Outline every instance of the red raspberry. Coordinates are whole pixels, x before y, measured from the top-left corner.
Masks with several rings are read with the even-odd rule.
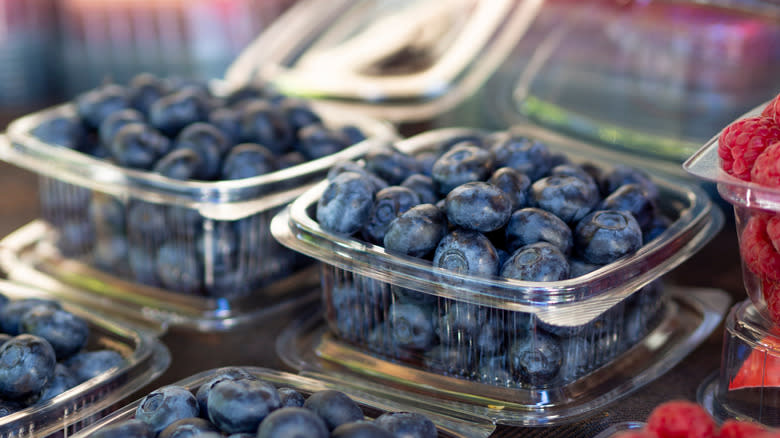
[[[772,215],[767,221],[766,231],[769,238],[772,244],[776,251],[780,252],[780,215]]]
[[[767,311],[771,319],[780,325],[780,283],[765,279],[762,282],[762,294],[767,307]]]
[[[657,435],[658,438],[716,438],[717,427],[714,421],[702,407],[695,403],[683,400],[676,400],[661,404],[652,411],[647,422],[646,430]]]
[[[780,93],[771,101],[770,101],[764,109],[761,115],[764,117],[772,118],[776,124],[780,125]]]
[[[757,434],[768,431],[766,428],[759,424],[745,421],[740,421],[731,419],[724,422],[721,426],[718,438],[752,438]]]
[[[750,177],[752,181],[758,184],[769,187],[776,187],[780,188],[780,142],[774,142],[768,146],[765,150],[758,155],[750,172]]]
[[[643,430],[633,430],[621,432],[614,436],[614,438],[658,438],[656,434]]]
[[[767,431],[753,436],[750,438],[780,438],[780,431]]]
[[[768,214],[754,213],[750,218],[742,231],[740,238],[740,253],[745,264],[751,272],[761,277],[765,277],[774,281],[780,281],[780,254],[775,249],[767,233]]]
[[[780,126],[776,125],[773,120],[763,117],[754,117],[740,120],[734,122],[724,129],[719,138],[718,152],[723,170],[736,177],[746,181],[750,181],[750,172],[757,158],[770,144],[780,140]]]

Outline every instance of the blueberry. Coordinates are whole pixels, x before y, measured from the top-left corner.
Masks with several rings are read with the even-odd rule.
[[[455,229],[441,239],[434,253],[433,266],[464,274],[483,276],[492,276],[497,275],[499,268],[498,255],[490,240],[481,233],[471,230]]]
[[[158,438],[181,438],[202,437],[202,434],[208,433],[210,432],[219,434],[219,430],[212,423],[205,419],[197,417],[191,417],[178,420],[170,424],[161,431],[157,437]]]
[[[652,221],[649,227],[643,233],[643,242],[646,243],[651,241],[659,236],[668,229],[672,222],[670,219],[657,212]]]
[[[360,174],[353,172],[344,172],[331,180],[319,200],[317,206],[316,218],[322,228],[329,231],[351,235],[360,230],[370,215],[374,197],[373,184],[369,179]]]
[[[22,332],[31,334],[47,340],[54,350],[57,360],[64,360],[82,349],[86,344],[90,331],[87,322],[83,319],[69,312],[44,305],[33,307],[23,315],[19,325]]]
[[[333,180],[338,175],[345,172],[355,172],[360,174],[371,180],[373,184],[375,193],[389,186],[387,182],[382,179],[362,166],[352,161],[341,161],[330,168],[327,175],[327,180]]]
[[[89,435],[89,438],[154,438],[155,434],[146,422],[138,419],[131,419],[120,422],[114,423],[101,427],[96,431]]]
[[[281,387],[283,388],[278,388],[278,394],[279,392],[282,407],[303,407],[305,400],[304,396],[299,392],[294,389],[286,387]]]
[[[594,193],[600,194],[600,190],[596,179],[583,167],[573,164],[561,164],[552,168],[550,172],[550,176],[570,176],[578,178],[584,181]]]
[[[270,102],[262,100],[250,101],[242,107],[241,122],[241,142],[257,143],[263,145],[275,154],[280,155],[288,151],[293,145],[295,138],[295,133],[284,117]]]
[[[58,362],[55,366],[54,374],[50,380],[47,383],[39,394],[35,396],[37,404],[51,399],[78,385],[78,381],[69,369]]]
[[[95,192],[92,197],[89,206],[88,214],[91,222],[99,233],[118,234],[124,234],[125,230],[125,209],[123,203],[117,198],[109,195],[105,195]]]
[[[336,283],[325,298],[329,304],[329,311],[334,313],[334,318],[328,318],[331,322],[335,321],[335,331],[344,338],[354,340],[363,339],[367,331],[371,330],[374,320],[375,312],[382,312],[389,298],[386,289],[381,284],[376,282],[364,283],[359,287],[351,282]]]
[[[655,202],[651,199],[640,185],[631,183],[623,185],[616,189],[601,202],[598,208],[600,210],[622,210],[630,212],[637,221],[643,232],[647,231],[653,226],[653,222],[656,216],[656,207]]]
[[[496,137],[490,148],[494,155],[496,167],[511,167],[527,175],[531,181],[535,181],[548,173],[552,167],[552,156],[547,145],[538,140],[534,140],[524,137],[505,133]]]
[[[419,197],[413,190],[400,186],[391,186],[377,192],[367,221],[361,230],[363,238],[367,241],[376,244],[383,243],[386,232],[391,222],[397,217],[420,203]]]
[[[415,158],[392,147],[383,147],[368,152],[364,158],[366,170],[374,174],[391,185],[400,185],[407,177],[421,172],[421,165]]]
[[[419,174],[413,174],[409,176],[401,182],[400,186],[408,188],[415,192],[419,197],[421,203],[435,204],[439,199],[435,184],[430,176],[425,175],[417,173]]]
[[[429,293],[414,290],[393,285],[392,284],[391,289],[394,302],[401,304],[411,304],[423,306],[427,306],[436,305],[438,301],[438,297]]]
[[[132,107],[143,114],[149,114],[150,108],[155,102],[169,93],[170,89],[166,82],[152,74],[148,73],[140,73],[132,78],[128,87],[128,96]]]
[[[502,190],[491,184],[483,182],[469,182],[456,187],[449,192],[446,197],[445,209],[449,223],[462,228],[486,233],[500,229],[507,223],[512,213],[512,205],[509,199]]]
[[[64,363],[73,374],[77,381],[81,383],[99,375],[113,368],[119,368],[125,365],[125,359],[118,352],[111,350],[97,350],[91,351],[79,352],[67,359]]]
[[[156,257],[157,275],[163,286],[167,289],[181,293],[191,295],[198,294],[201,288],[203,275],[201,266],[194,252],[185,246],[175,241],[172,241],[163,245],[158,249]]]
[[[56,225],[71,219],[83,217],[84,213],[87,209],[92,196],[93,190],[70,184],[56,179],[46,178],[41,178],[40,182],[39,193],[41,208],[45,219],[51,223]]]
[[[393,220],[389,225],[383,239],[384,248],[389,252],[401,253],[415,257],[425,257],[434,251],[443,237],[447,234],[448,226],[445,214],[437,207],[431,204],[421,204],[413,207]]]
[[[56,116],[44,120],[37,126],[32,129],[31,134],[43,142],[60,146],[76,150],[83,150],[87,134],[82,124],[77,118],[69,116]]]
[[[394,438],[394,435],[388,431],[370,422],[362,421],[358,421],[356,422],[346,423],[341,425],[332,431],[331,436],[333,438]]]
[[[636,184],[640,186],[651,200],[657,200],[659,197],[659,189],[647,173],[639,169],[624,165],[616,165],[612,170],[603,175],[601,182],[602,193],[607,196],[622,186],[628,184]]]
[[[229,180],[248,178],[273,172],[279,168],[278,160],[274,154],[267,148],[259,144],[251,143],[244,143],[233,147],[225,158],[221,171],[221,178]]]
[[[396,345],[404,348],[411,349],[424,350],[430,347],[435,338],[430,312],[424,307],[412,304],[400,304],[396,303],[391,306],[388,312],[388,317],[393,339]]]
[[[374,420],[374,424],[390,432],[396,437],[415,438],[435,438],[439,435],[435,424],[428,418],[422,414],[409,412],[389,412],[381,415]]]
[[[529,333],[528,335],[515,341],[508,351],[510,367],[515,376],[525,385],[533,387],[545,386],[551,384],[560,371],[563,359],[560,342],[556,338],[540,333]]]
[[[439,158],[434,164],[432,170],[432,178],[436,184],[440,194],[445,195],[458,186],[465,183],[475,181],[485,181],[493,171],[494,157],[492,153],[475,145],[463,143],[455,146]]]
[[[184,127],[176,138],[175,145],[175,149],[187,149],[192,150],[198,154],[201,158],[201,165],[197,170],[196,175],[197,179],[206,180],[212,180],[219,177],[221,166],[221,157],[229,151],[231,144],[219,129],[207,123],[197,122]]]
[[[500,275],[503,277],[526,281],[542,282],[563,280],[569,278],[569,266],[566,256],[555,246],[546,242],[539,242],[522,247],[513,253],[507,261],[502,265]]]
[[[562,341],[562,350],[564,357],[559,373],[559,377],[564,384],[572,382],[585,375],[595,367],[593,355],[594,350],[588,338],[584,334],[567,338]]]
[[[0,418],[7,416],[23,409],[25,406],[19,402],[8,400],[0,400]]]
[[[469,342],[477,337],[486,325],[487,319],[487,313],[486,308],[468,303],[456,302],[448,302],[445,308],[445,312],[437,318],[436,331],[442,343],[450,345],[462,342]]]
[[[592,264],[577,258],[570,258],[569,261],[570,270],[569,274],[570,278],[576,278],[585,275],[598,269],[602,267],[602,265],[596,264]]]
[[[101,144],[109,148],[119,130],[124,126],[131,123],[144,123],[144,115],[133,109],[128,108],[120,111],[115,112],[106,117],[100,125],[98,132],[100,141]]]
[[[21,328],[22,317],[29,311],[36,307],[41,306],[56,309],[61,309],[61,305],[57,302],[52,300],[47,300],[35,298],[27,298],[11,301],[5,304],[0,309],[0,331],[11,336],[15,336],[22,333]]]
[[[301,128],[298,134],[298,141],[295,146],[298,151],[310,160],[319,158],[336,153],[351,145],[350,140],[339,131],[330,129],[320,124],[313,124]]]
[[[219,107],[211,111],[208,117],[208,123],[217,128],[224,136],[230,144],[236,144],[241,142],[241,120],[239,111],[231,108]]]
[[[352,125],[345,125],[338,128],[340,134],[347,139],[348,144],[355,144],[359,143],[363,141],[367,138],[361,129],[356,126]]]
[[[56,359],[54,350],[47,341],[34,335],[23,334],[6,341],[0,348],[0,395],[9,399],[20,399],[40,392],[54,375]]]
[[[149,123],[159,131],[172,138],[179,134],[179,132],[187,126],[194,123],[206,121],[209,113],[209,105],[207,100],[193,88],[188,88],[165,96],[155,101],[149,109]]]
[[[87,252],[94,244],[96,236],[94,225],[88,221],[79,220],[77,221],[69,221],[59,224],[59,228],[56,243],[57,247],[62,254],[66,256],[80,256]]]
[[[179,420],[198,416],[198,406],[194,395],[188,389],[178,386],[170,385],[154,390],[143,398],[136,409],[135,418],[145,422],[150,427],[154,434],[158,434],[169,425]]]
[[[446,153],[454,147],[458,145],[467,144],[482,147],[489,141],[483,133],[476,131],[471,132],[465,132],[457,135],[451,136],[437,142],[439,143],[433,145],[439,155]]]
[[[87,126],[93,129],[97,129],[108,116],[113,113],[130,107],[130,102],[127,94],[127,90],[118,85],[112,84],[107,84],[83,93],[76,98],[76,102],[77,112]]]
[[[515,211],[511,216],[505,228],[506,247],[508,251],[513,252],[523,246],[539,242],[547,242],[553,244],[564,254],[570,254],[573,244],[573,238],[571,228],[557,216],[545,210],[530,207]]]
[[[218,374],[211,378],[199,387],[196,393],[196,400],[197,400],[201,417],[208,418],[208,394],[215,385],[220,382],[226,380],[257,379],[253,375],[241,368],[230,367],[232,368],[224,368],[219,370]]]
[[[362,420],[364,417],[362,410],[355,402],[342,392],[334,390],[321,390],[310,395],[304,404],[304,407],[311,410],[323,419],[328,430],[332,431],[339,426],[343,424]]]
[[[202,165],[203,158],[195,151],[191,149],[177,149],[170,152],[157,161],[152,170],[152,171],[168,178],[179,180],[184,180],[197,179],[198,172]]]
[[[141,123],[128,123],[121,127],[117,132],[109,148],[112,157],[119,166],[147,170],[151,169],[156,161],[171,150],[171,143],[169,139],[148,125]]]
[[[222,282],[233,273],[242,268],[238,253],[240,247],[244,242],[239,242],[239,238],[231,222],[215,222],[211,231],[203,233],[197,240],[197,261],[203,261],[204,266],[203,273],[210,273],[214,278],[215,285]],[[255,254],[250,257],[259,257]],[[252,242],[246,242],[248,245]]]
[[[269,97],[270,90],[267,90],[256,84],[248,84],[231,91],[226,98],[226,105],[233,107],[241,106],[244,103],[264,99]]]
[[[532,184],[530,191],[531,203],[535,206],[551,212],[567,223],[575,223],[589,213],[599,202],[599,196],[588,183],[577,177],[556,175],[539,179]]]
[[[583,218],[577,225],[574,231],[574,246],[577,253],[586,261],[593,264],[608,264],[639,249],[642,244],[642,235],[641,230],[636,220],[631,213],[625,211],[597,210]]]
[[[531,184],[530,178],[525,174],[515,169],[508,167],[503,167],[495,170],[487,182],[493,185],[504,192],[507,198],[510,202],[512,211],[514,211],[527,206],[528,202],[528,190]]]
[[[133,278],[139,283],[144,285],[156,287],[160,285],[160,281],[157,276],[156,253],[149,251],[143,246],[133,245],[128,245],[128,264]]]
[[[308,160],[299,152],[295,151],[291,151],[284,154],[277,158],[278,169],[285,169],[293,167],[304,163]]]
[[[322,418],[315,413],[308,409],[293,407],[284,407],[273,412],[262,422],[257,432],[257,438],[295,438],[299,437],[316,438],[327,438],[330,436],[328,428]]]
[[[128,205],[126,223],[127,235],[130,242],[144,247],[155,248],[168,237],[169,230],[166,224],[166,213],[164,208],[160,205],[142,201],[135,201]]]
[[[287,98],[282,101],[280,105],[280,109],[283,115],[286,119],[289,126],[296,132],[307,126],[315,124],[321,124],[322,121],[318,114],[314,111],[306,101],[294,98]]]
[[[470,378],[473,372],[476,358],[476,351],[467,346],[463,347],[456,345],[453,346],[440,344],[424,352],[423,361],[425,368],[441,374]]]
[[[432,172],[433,166],[439,157],[438,153],[431,151],[423,151],[415,154],[414,156],[420,168],[420,173],[428,177],[432,177]],[[436,193],[437,198],[439,193]]]
[[[281,407],[281,399],[275,388],[268,383],[260,380],[250,379],[228,380],[217,381],[208,393],[208,402],[207,406],[209,419],[222,431],[228,433],[252,432],[257,430],[260,423],[271,412]]]

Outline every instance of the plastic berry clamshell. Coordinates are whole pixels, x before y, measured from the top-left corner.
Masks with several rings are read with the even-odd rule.
[[[240,367],[253,376],[277,387],[292,388],[306,397],[315,392],[325,390],[337,390],[345,393],[361,407],[367,419],[375,418],[385,412],[416,412],[424,415],[434,422],[438,430],[438,437],[446,438],[488,437],[496,426],[489,424],[483,424],[443,417],[412,399],[386,398],[379,398],[343,382],[337,383],[265,368],[253,367]],[[140,400],[126,406],[109,416],[81,431],[73,438],[87,438],[92,434],[104,428],[133,418]],[[195,394],[198,388],[225,369],[211,369],[194,375],[172,384],[186,388]]]
[[[780,268],[777,264],[780,258],[772,245],[770,233],[773,224],[780,216],[780,189],[764,186],[748,181],[741,180],[725,172],[721,167],[720,159],[718,155],[719,133],[703,146],[684,163],[683,167],[694,176],[717,183],[717,191],[723,199],[733,206],[742,265],[742,273],[745,290],[760,314],[775,324],[780,324]],[[758,116],[766,105],[765,103],[738,119]]]
[[[272,233],[281,243],[321,261],[323,315],[306,316],[290,326],[278,343],[279,353],[288,365],[321,376],[339,375],[343,380],[364,379],[366,387],[403,389],[430,396],[430,404],[444,405],[441,400],[452,401],[452,411],[476,413],[492,422],[531,426],[547,425],[571,421],[626,394],[668,370],[694,348],[716,327],[729,303],[724,291],[676,290],[656,280],[700,249],[722,225],[723,216],[701,189],[668,176],[656,176],[654,180],[660,190],[661,210],[672,219],[668,229],[633,254],[577,278],[547,282],[534,282],[461,274],[433,267],[429,261],[388,253],[382,247],[322,229],[314,217],[315,207],[326,186],[326,181],[305,192],[272,220]],[[604,151],[535,127],[516,126],[512,132],[547,143],[552,152],[564,152],[573,162],[586,161],[605,167],[615,165]],[[440,129],[415,136],[395,144],[399,150],[412,154],[431,150],[445,140],[474,130]],[[511,370],[511,357],[527,344],[539,353],[540,368],[525,375]],[[486,343],[467,329],[470,320],[504,334],[503,343]],[[395,343],[395,321],[409,321],[410,338],[415,342]],[[561,363],[542,353],[559,347]],[[437,343],[443,333],[456,333],[455,339]],[[423,321],[436,315],[447,315],[427,324]],[[402,308],[410,314],[393,319]],[[432,329],[436,335],[424,337]]]
[[[170,363],[170,356],[166,347],[153,335],[137,328],[110,319],[62,300],[62,308],[88,322],[90,333],[86,349],[90,351],[101,349],[109,349],[119,352],[125,360],[123,365],[115,367],[72,388],[49,400],[23,409],[0,418],[0,437],[34,437],[69,436],[119,408],[128,397],[152,382],[166,370]],[[20,285],[6,281],[0,281],[0,292],[11,300],[31,298],[57,300],[54,296],[34,288]]]
[[[356,158],[397,134],[389,125],[370,118],[333,109],[321,110],[312,106],[327,127],[350,124],[360,129],[368,138],[336,153],[256,177],[218,181],[174,180],[152,172],[127,168],[75,151],[39,140],[31,131],[42,122],[59,115],[72,115],[76,109],[71,103],[24,116],[8,125],[7,141],[0,144],[1,159],[38,174],[42,218],[10,234],[3,243],[3,268],[15,280],[34,283],[92,306],[111,306],[126,318],[176,324],[204,331],[222,330],[256,318],[261,313],[301,297],[312,277],[309,260],[276,244],[269,231],[270,218],[308,186],[323,178],[328,168],[339,160]],[[169,266],[182,281],[161,283],[159,266]],[[162,247],[169,247],[171,256],[161,263]]]

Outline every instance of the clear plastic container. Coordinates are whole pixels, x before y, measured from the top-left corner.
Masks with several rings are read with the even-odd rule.
[[[125,359],[125,365],[106,372],[79,385],[44,403],[39,404],[0,418],[0,438],[68,436],[89,425],[120,407],[127,397],[141,389],[161,375],[170,364],[170,356],[165,346],[151,334],[137,328],[107,318],[99,314],[63,301],[63,308],[89,322],[90,334],[87,350],[100,349],[112,349],[120,353]],[[36,289],[4,281],[0,282],[0,292],[12,300],[27,298],[55,299],[55,297]]]
[[[772,427],[780,427],[780,328],[762,317],[750,300],[745,300],[732,308],[725,322],[723,350],[720,370],[711,375],[701,384],[698,394],[698,401],[720,422],[730,418],[753,421]]]
[[[619,433],[642,429],[646,423],[635,421],[630,422],[623,422],[615,424],[609,427],[598,434],[593,438],[612,438],[616,437]]]
[[[655,179],[660,191],[660,209],[673,220],[668,230],[633,254],[578,278],[542,283],[463,275],[432,267],[429,261],[387,253],[382,247],[321,229],[312,212],[327,183],[323,182],[303,194],[272,220],[271,231],[282,244],[320,260],[325,320],[330,328],[331,348],[318,354],[369,375],[380,375],[394,382],[407,381],[418,387],[433,388],[441,396],[498,405],[508,404],[527,412],[527,417],[509,420],[527,424],[543,424],[570,419],[581,406],[572,407],[589,387],[606,386],[588,394],[602,403],[615,382],[610,380],[624,364],[613,365],[648,338],[662,345],[672,337],[665,326],[679,306],[664,293],[666,289],[653,282],[692,255],[713,237],[722,224],[722,215],[700,189],[666,176]],[[517,126],[512,132],[547,143],[552,152],[564,152],[575,162],[583,159],[606,168],[612,163],[604,152],[537,128]],[[397,143],[396,148],[413,154],[428,150],[463,130],[445,129],[431,131]],[[522,356],[527,348],[561,367],[524,374],[531,366],[516,366],[510,356]],[[560,363],[543,355],[546,351],[560,350]],[[564,407],[558,415],[551,414],[552,409]],[[403,329],[408,328],[411,334],[403,339]],[[351,356],[341,345],[352,346]],[[450,341],[438,343],[445,334]]]
[[[240,180],[209,182],[172,180],[149,172],[119,167],[82,153],[42,142],[29,132],[42,121],[55,115],[74,113],[73,104],[67,104],[25,116],[11,123],[7,132],[8,141],[0,143],[0,159],[38,173],[42,218],[48,225],[35,248],[35,264],[56,280],[94,294],[94,298],[109,298],[118,302],[122,312],[129,306],[159,321],[189,325],[205,330],[228,328],[244,317],[295,296],[295,292],[305,290],[307,275],[302,274],[312,261],[276,244],[268,229],[271,217],[308,186],[321,179],[332,164],[340,160],[357,158],[370,149],[396,136],[394,130],[384,123],[358,115],[349,115],[334,109],[323,110],[313,107],[328,125],[355,125],[370,137],[335,154],[268,174]],[[159,266],[181,270],[175,282],[162,283]],[[180,258],[161,258],[166,250]],[[287,280],[299,273],[297,280]]]
[[[703,146],[684,163],[683,167],[692,174],[700,178],[717,183],[717,191],[723,199],[733,206],[738,240],[740,244],[740,259],[742,263],[742,274],[744,286],[748,295],[762,315],[776,324],[780,324],[780,299],[767,301],[766,297],[778,296],[778,287],[780,287],[780,273],[771,264],[774,258],[780,257],[772,247],[766,232],[768,222],[780,212],[780,189],[766,187],[731,176],[721,169],[718,154],[718,143],[719,133]],[[765,103],[739,118],[758,116],[766,105]],[[775,302],[774,307],[767,304]]]
[[[444,417],[413,400],[406,400],[390,398],[380,398],[351,386],[348,382],[336,382],[312,378],[264,368],[250,367],[241,367],[246,371],[255,376],[278,387],[286,387],[294,389],[306,396],[316,391],[332,389],[344,392],[361,406],[367,418],[374,418],[385,412],[413,411],[428,416],[437,426],[440,438],[451,438],[488,437],[496,427],[491,424],[481,424],[472,422],[467,419],[448,418]],[[90,434],[110,425],[133,418],[140,400],[126,406],[113,414],[77,434],[73,438],[87,438]],[[172,384],[190,389],[194,394],[200,385],[205,383],[211,378],[220,373],[221,369],[212,369],[197,374]]]

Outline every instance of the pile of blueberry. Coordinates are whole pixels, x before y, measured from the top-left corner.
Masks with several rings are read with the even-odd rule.
[[[0,293],[0,382],[0,418],[30,406],[42,403],[110,369],[124,364],[124,358],[114,350],[85,350],[89,337],[90,329],[86,321],[63,309],[58,302],[39,298],[26,298],[12,301]]]
[[[332,437],[345,438],[436,438],[438,434],[436,425],[423,415],[409,412],[385,413],[373,420],[367,420],[361,407],[345,394],[334,390],[317,391],[306,395],[290,387],[277,387],[240,368],[225,368],[200,386],[195,393],[184,387],[173,385],[157,389],[142,399],[135,412],[134,418],[102,428],[92,434],[90,438],[169,438],[186,436],[242,438],[246,437],[269,438],[299,437],[324,438]]]
[[[392,148],[367,154],[363,166],[350,162],[335,166],[328,175],[329,182],[316,206],[316,219],[322,227],[335,234],[348,235],[382,247],[390,254],[415,257],[421,262],[462,274],[542,282],[576,278],[629,255],[664,231],[671,221],[658,207],[659,189],[643,171],[622,166],[606,169],[590,163],[578,164],[539,141],[505,132],[490,134],[467,134],[445,139],[428,150],[412,156]],[[464,303],[384,283],[334,268],[324,273],[323,284],[329,325],[343,338],[391,359],[409,362],[437,372],[502,386],[545,387],[570,383],[627,350],[651,329],[662,307],[662,293],[657,285],[647,286],[588,324],[574,327],[558,327],[529,314]]]
[[[75,113],[50,117],[32,130],[32,134],[47,143],[73,149],[127,168],[155,173],[176,180],[220,181],[250,178],[290,167],[337,152],[364,139],[364,134],[354,126],[331,127],[303,100],[285,97],[267,87],[247,86],[225,96],[216,96],[204,82],[171,78],[165,79],[141,73],[127,85],[105,84],[75,98]],[[268,231],[268,222],[276,211],[263,211],[239,221],[215,222],[207,238],[203,217],[195,210],[187,207],[114,197],[52,179],[45,179],[40,186],[42,216],[58,230],[57,246],[64,255],[88,260],[95,267],[129,280],[186,294],[226,297],[242,295],[261,285],[293,272],[304,260],[276,244]]]

